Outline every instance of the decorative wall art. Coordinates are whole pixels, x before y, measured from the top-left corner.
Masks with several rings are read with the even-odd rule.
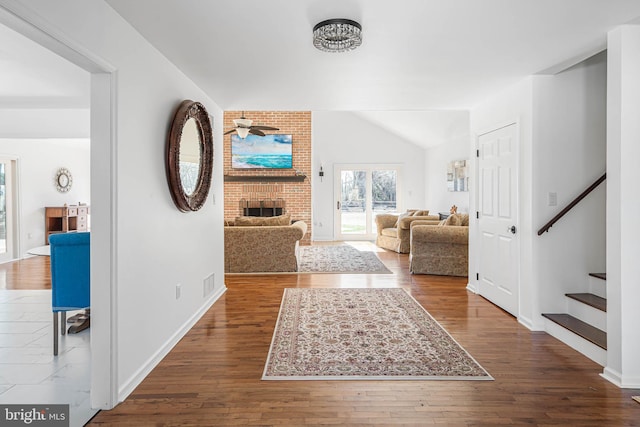
[[[467,161],[468,160],[457,160],[449,162],[447,169],[447,185],[448,191],[457,192],[461,192],[468,191]]]
[[[65,168],[60,168],[56,173],[55,179],[54,183],[58,192],[64,193],[68,192],[71,188],[73,180],[72,176],[69,170]]]
[[[232,169],[291,169],[293,156],[292,145],[292,135],[288,134],[270,134],[265,136],[249,135],[243,139],[236,135],[231,135]]]

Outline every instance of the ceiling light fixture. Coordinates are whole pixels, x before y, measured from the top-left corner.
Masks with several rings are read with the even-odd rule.
[[[352,50],[360,46],[362,42],[361,25],[353,20],[345,19],[330,19],[321,22],[314,26],[313,31],[313,43],[316,48],[325,52],[342,52]]]
[[[244,110],[240,119],[233,119],[234,127],[223,133],[225,135],[236,132],[241,139],[244,139],[250,134],[261,136],[265,136],[264,130],[275,131],[280,130],[277,128],[268,126],[256,125],[252,125],[253,121],[244,117]]]
[[[252,124],[252,120],[251,120],[244,118],[244,113],[243,111],[243,116],[239,119],[234,119],[233,122],[237,133],[241,139],[245,139],[249,133],[250,128]]]

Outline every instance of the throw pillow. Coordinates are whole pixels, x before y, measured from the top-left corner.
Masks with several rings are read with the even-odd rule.
[[[429,214],[429,210],[418,210],[413,213],[413,216],[428,216]]]
[[[274,223],[269,225],[280,225],[284,226],[292,224],[291,223],[291,215],[289,213],[274,217],[271,218]]]
[[[462,219],[460,214],[452,214],[446,219],[445,224],[447,226],[461,226],[462,224]]]
[[[281,216],[267,217],[262,217],[242,216],[236,217],[234,222],[236,226],[275,226],[290,225],[290,214],[279,215]]]
[[[399,215],[397,220],[394,226],[396,228],[398,228],[400,221],[403,218],[410,216],[411,214],[410,212],[406,212]]]

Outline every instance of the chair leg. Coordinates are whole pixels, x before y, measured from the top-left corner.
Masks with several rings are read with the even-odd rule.
[[[58,356],[58,336],[59,332],[58,325],[58,312],[53,312],[53,352],[54,356]]]
[[[66,311],[61,311],[61,334],[64,335],[66,334]]]

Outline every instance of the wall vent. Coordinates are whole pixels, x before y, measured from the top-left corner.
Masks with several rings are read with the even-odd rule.
[[[215,275],[216,274],[212,273],[210,275],[206,277],[203,281],[203,297],[207,297],[208,296],[214,291],[215,285]]]

